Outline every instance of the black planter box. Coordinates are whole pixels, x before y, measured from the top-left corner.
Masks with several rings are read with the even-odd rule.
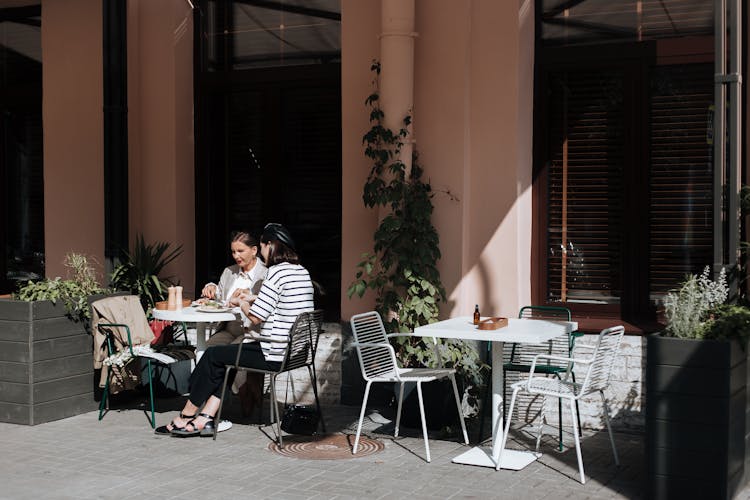
[[[747,400],[747,354],[737,342],[679,339],[653,334],[647,337],[646,390],[646,432],[647,496],[656,499],[681,498],[732,498],[741,487],[744,473]]]
[[[0,298],[0,422],[33,425],[87,412],[97,408],[93,395],[92,369],[92,336],[87,333],[83,324],[74,322],[65,315],[65,308],[60,302],[56,305],[48,301],[27,302]]]

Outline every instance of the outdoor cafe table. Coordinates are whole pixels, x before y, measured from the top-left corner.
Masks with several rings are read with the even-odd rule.
[[[207,326],[209,334],[217,323],[227,321],[235,321],[238,317],[238,309],[219,312],[200,312],[197,307],[183,307],[185,308],[174,310],[169,310],[153,309],[153,315],[155,319],[196,324],[196,363],[206,349],[207,334]]]
[[[509,318],[508,326],[494,330],[480,330],[474,325],[471,316],[454,318],[415,328],[414,336],[450,339],[492,341],[492,445],[491,449],[479,446],[472,448],[451,460],[455,463],[492,467],[496,467],[501,448],[503,427],[501,411],[502,405],[503,375],[503,342],[522,343],[541,343],[577,330],[577,322]],[[521,470],[538,457],[534,452],[505,449],[500,467],[507,469]]]

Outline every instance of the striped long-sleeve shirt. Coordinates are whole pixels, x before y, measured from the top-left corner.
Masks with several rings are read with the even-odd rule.
[[[256,299],[250,308],[249,313],[262,320],[260,336],[279,341],[287,341],[292,326],[296,318],[300,313],[314,310],[314,290],[309,273],[303,266],[296,264],[282,263],[270,267]],[[265,360],[279,362],[283,361],[286,345],[260,341]]]

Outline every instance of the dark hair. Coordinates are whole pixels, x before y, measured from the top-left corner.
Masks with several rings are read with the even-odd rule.
[[[267,267],[282,263],[300,264],[300,259],[297,253],[287,245],[276,239],[272,239],[265,235],[261,236],[261,237],[261,242],[267,244],[269,247],[268,257],[265,263]]]
[[[234,231],[231,235],[230,244],[236,242],[240,242],[244,244],[249,247],[258,247],[258,240],[252,235],[246,231]]]

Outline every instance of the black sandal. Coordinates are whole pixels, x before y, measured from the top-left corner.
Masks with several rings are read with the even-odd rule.
[[[176,428],[171,431],[171,435],[178,437],[213,436],[214,422],[214,417],[205,413],[198,413],[195,417],[182,428]],[[207,418],[207,421],[202,429],[197,429],[195,426],[194,420],[199,417]],[[189,424],[193,426],[193,430],[189,430],[186,428]]]
[[[197,416],[195,415],[186,415],[181,412],[180,411],[179,418],[184,419],[189,421],[182,427],[176,426],[174,419],[169,424],[157,427],[153,432],[157,435],[171,435],[172,431],[179,429],[184,430],[187,425]],[[170,425],[172,425],[172,429],[167,428]]]

